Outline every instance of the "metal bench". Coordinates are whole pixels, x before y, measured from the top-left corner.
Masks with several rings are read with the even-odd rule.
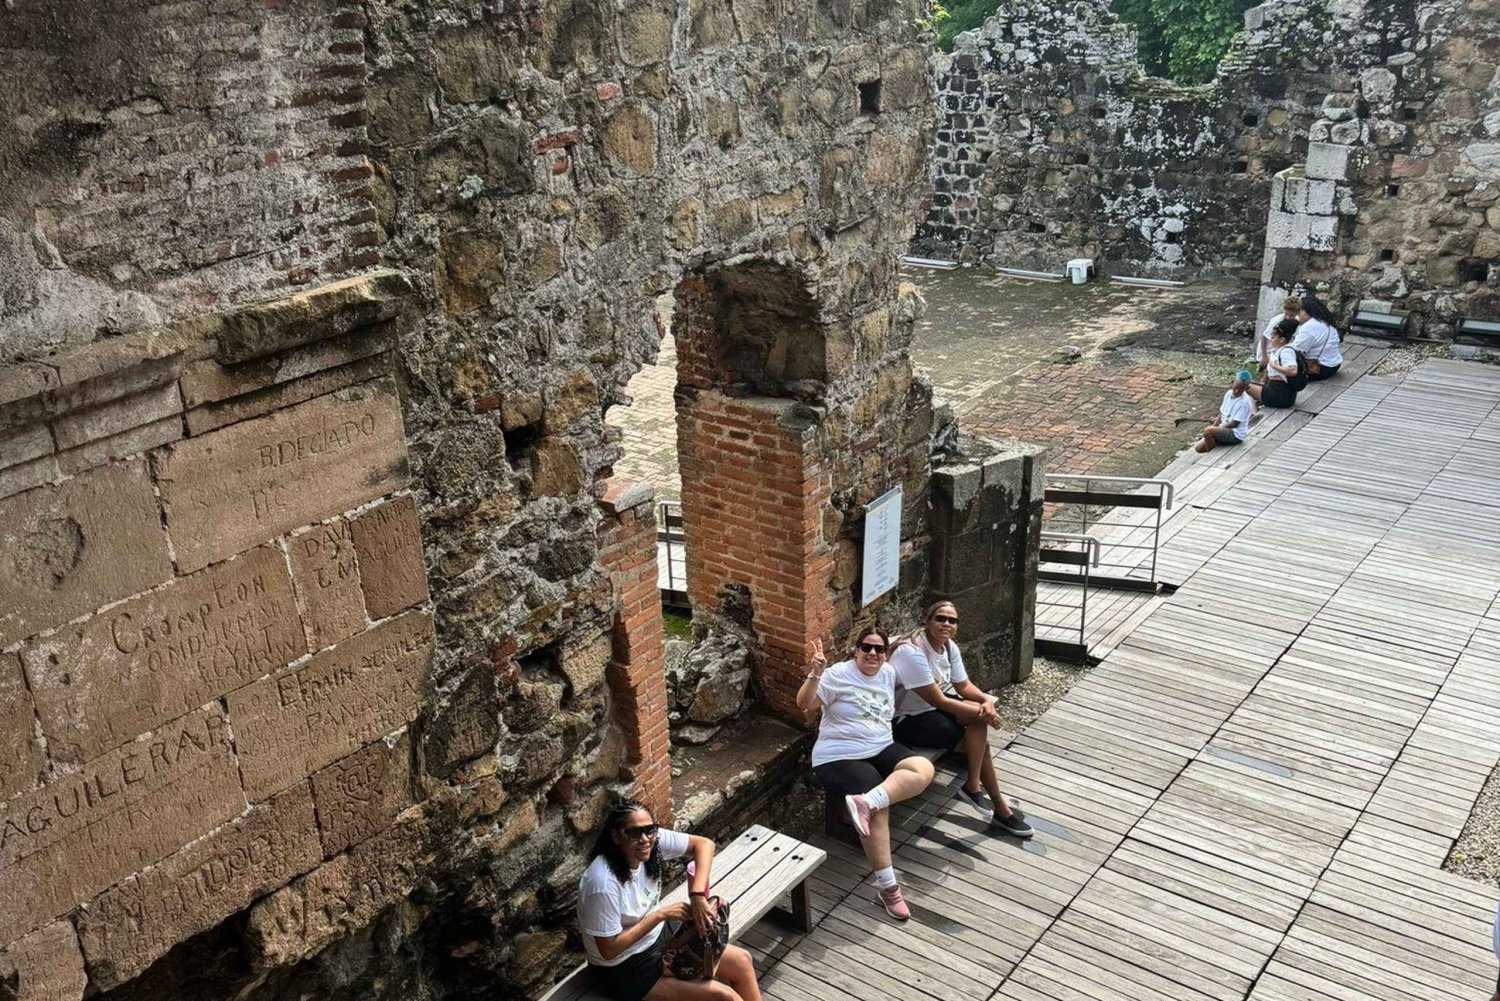
[[[811,931],[811,900],[806,880],[826,859],[825,851],[756,824],[716,852],[711,875],[711,893],[724,898],[730,905],[730,937],[732,941],[767,914],[774,914],[801,932]],[[591,988],[584,963],[545,995],[542,1001],[606,1001]],[[687,901],[686,883],[664,897],[666,903]],[[789,896],[789,906],[778,906]]]

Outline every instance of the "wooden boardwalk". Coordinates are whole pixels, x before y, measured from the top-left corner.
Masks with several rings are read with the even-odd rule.
[[[991,835],[953,800],[958,777],[945,771],[922,798],[896,808],[896,859],[915,917],[896,925],[876,906],[860,856],[851,845],[828,841],[829,860],[814,877],[815,930],[798,936],[764,923],[748,932],[767,996],[782,1001],[909,999],[1043,1001],[1250,999],[1254,1001],[1434,1001],[1488,998],[1496,979],[1489,941],[1497,891],[1440,870],[1500,748],[1500,368],[1432,361],[1403,379],[1365,377],[1328,401],[1316,418],[1290,415],[1278,440],[1201,493],[1198,510],[1166,546],[1184,569],[1177,594],[1153,602],[1102,663],[1022,734],[993,743],[1003,788],[1022,800],[1040,833],[1027,845]]]

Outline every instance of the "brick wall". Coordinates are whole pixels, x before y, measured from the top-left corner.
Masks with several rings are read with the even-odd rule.
[[[749,587],[753,612],[752,624],[763,654],[757,679],[762,695],[773,709],[789,715],[800,715],[793,701],[813,638],[827,636],[832,620],[829,586],[833,567],[833,549],[823,539],[823,522],[830,495],[830,481],[815,445],[815,428],[799,411],[795,400],[731,399],[713,391],[678,393],[678,444],[684,491],[682,504],[690,597],[696,608],[717,608],[720,589],[731,581]]]
[[[607,674],[614,705],[614,718],[625,733],[628,765],[633,769],[634,795],[650,806],[662,822],[671,822],[671,774],[662,611],[657,578],[657,546],[654,495],[649,487],[629,484],[617,478],[611,481],[600,503],[607,520],[601,535],[600,561],[611,573],[618,611],[612,637],[612,654]]]

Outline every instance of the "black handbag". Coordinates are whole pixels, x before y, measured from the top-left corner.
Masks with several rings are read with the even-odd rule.
[[[686,981],[698,981],[712,979],[729,941],[729,903],[720,897],[715,896],[707,899],[714,909],[715,917],[707,935],[702,935],[691,921],[684,924],[672,937],[663,949],[662,956],[663,975]]]

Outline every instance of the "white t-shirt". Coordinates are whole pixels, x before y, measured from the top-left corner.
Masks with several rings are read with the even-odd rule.
[[[1226,425],[1231,421],[1238,421],[1237,426],[1231,429],[1237,439],[1243,440],[1248,436],[1253,400],[1247,391],[1235,397],[1232,390],[1226,390],[1220,409],[1220,426]]]
[[[1339,336],[1337,330],[1326,323],[1311,318],[1299,326],[1292,346],[1310,360],[1316,361],[1320,366],[1332,367],[1341,365],[1343,360],[1339,347]]]
[[[1276,364],[1296,370],[1296,349],[1288,344],[1272,350],[1270,360]],[[1289,376],[1268,366],[1267,371],[1268,380],[1286,381]]]
[[[1271,338],[1273,333],[1284,318],[1284,314],[1277,314],[1271,318],[1266,328],[1260,334],[1255,345],[1255,357],[1259,360],[1264,360],[1271,353]]]
[[[872,757],[893,742],[891,726],[894,715],[895,672],[890,663],[884,663],[874,676],[865,676],[851,659],[830,665],[819,678],[816,695],[823,706],[818,737],[812,752],[811,762],[814,767],[837,760],[857,760]]]
[[[902,643],[891,653],[890,662],[894,668],[898,685],[903,689],[898,695],[896,713],[898,718],[917,715],[937,709],[914,690],[936,682],[945,694],[958,698],[954,684],[969,680],[958,646],[950,641],[946,645],[946,651],[933,651],[924,632],[915,643]]]
[[[603,959],[594,937],[611,937],[634,925],[661,903],[661,880],[648,878],[644,863],[633,869],[628,880],[622,883],[611,870],[605,858],[601,855],[592,861],[581,876],[579,886],[578,920],[588,961],[599,966],[615,966],[651,947],[665,928],[660,925],[612,960]],[[657,831],[661,857],[665,859],[681,857],[688,852],[688,834],[662,828]]]

